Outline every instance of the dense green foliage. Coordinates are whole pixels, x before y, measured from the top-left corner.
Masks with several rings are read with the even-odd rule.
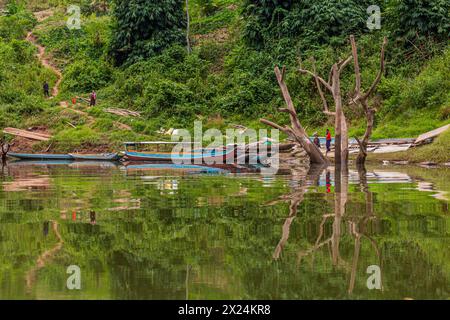
[[[311,1],[303,0],[299,1],[285,0],[244,0],[245,25],[243,35],[247,42],[259,47],[270,44],[276,39],[287,37],[291,38],[293,43],[300,38],[303,47],[318,46],[324,44],[342,44],[342,40],[350,34],[368,31],[365,25],[368,17],[366,11],[369,6],[377,3],[373,1],[358,1],[352,0],[336,1],[332,0],[320,1]]]
[[[302,59],[305,67],[312,67],[309,57],[315,57],[318,72],[326,78],[331,65],[351,52],[347,37],[351,32],[357,35],[364,87],[368,86],[375,77],[379,64],[379,51],[383,36],[388,36],[387,71],[371,104],[378,108],[374,138],[395,137],[412,137],[449,122],[449,50],[445,35],[449,29],[445,15],[448,5],[445,1],[417,1],[417,11],[401,12],[413,2],[379,1],[382,11],[382,29],[370,31],[366,27],[368,3],[350,0],[313,2],[309,1],[190,0],[192,54],[186,53],[184,29],[186,19],[184,1],[147,2],[143,1],[114,1],[105,13],[102,0],[91,6],[87,0],[80,2],[82,10],[82,29],[70,31],[65,25],[67,0],[50,0],[38,3],[33,1],[28,8],[41,9],[53,8],[53,15],[38,24],[33,31],[63,74],[60,96],[53,101],[44,101],[41,96],[42,81],[49,80],[52,85],[56,77],[48,70],[40,67],[33,57],[34,49],[22,39],[37,22],[19,1],[12,7],[10,14],[0,17],[0,32],[2,51],[5,57],[0,63],[3,77],[1,97],[2,126],[44,126],[57,135],[52,147],[65,150],[78,144],[91,148],[87,134],[96,133],[95,145],[111,144],[115,146],[125,139],[166,139],[155,132],[161,128],[190,128],[196,119],[204,120],[204,126],[222,129],[237,123],[253,127],[262,127],[258,119],[263,116],[281,123],[289,122],[287,116],[276,111],[284,104],[273,71],[275,65],[287,65],[287,82],[303,124],[312,130],[322,130],[332,125],[332,121],[321,112],[321,103],[311,78],[297,74],[298,58]],[[88,115],[63,113],[57,106],[60,100],[70,101],[74,96],[86,96],[95,89],[99,98],[99,107],[84,110]],[[363,112],[358,108],[345,106],[352,136],[364,132]],[[143,117],[139,119],[122,118],[102,112],[104,107],[122,107],[142,112]],[[354,88],[354,76],[350,65],[342,75],[344,99]],[[117,128],[116,121],[131,126],[133,133]],[[162,7],[165,14],[156,14]],[[421,36],[411,39],[413,33]]]
[[[446,0],[435,0],[431,1],[421,0],[391,0],[391,5],[387,7],[387,20],[394,34],[405,41],[414,42],[430,37],[440,40],[447,40],[450,36],[450,2]]]
[[[185,24],[185,20],[182,0],[154,0],[150,1],[144,0],[115,0],[113,13],[115,18],[116,24],[114,28],[114,35],[112,43],[112,53],[117,63],[121,64],[125,62],[132,63],[149,57],[161,52],[165,48],[171,44],[177,42],[181,42],[183,38],[182,29]]]

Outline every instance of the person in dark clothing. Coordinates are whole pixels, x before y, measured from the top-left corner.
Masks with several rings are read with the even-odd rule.
[[[331,133],[329,129],[327,129],[326,134],[326,154],[328,154],[328,152],[331,152],[331,144],[332,140]]]
[[[49,223],[50,223],[49,221],[45,221],[43,225],[43,233],[45,237],[48,236],[49,230]]]
[[[315,137],[313,143],[314,141],[314,143],[320,150],[321,146],[320,139],[317,133],[315,133],[314,136]]]
[[[43,86],[44,94],[45,97],[49,97],[50,96],[49,89],[49,85],[46,81]]]
[[[93,91],[90,96],[90,105],[91,107],[96,105],[96,102],[97,96],[95,91]]]
[[[96,223],[96,215],[95,211],[91,210],[90,213],[90,223],[93,225],[97,224]]]

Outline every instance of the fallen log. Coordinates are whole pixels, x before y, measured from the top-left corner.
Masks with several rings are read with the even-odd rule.
[[[41,133],[36,133],[28,131],[18,129],[14,128],[4,128],[3,133],[21,137],[39,141],[47,141],[51,139],[52,137],[53,136]]]
[[[132,116],[133,117],[139,117],[141,116],[140,112],[133,111],[125,109],[113,108],[106,108],[108,109],[104,109],[104,111],[110,113],[115,114],[121,116],[128,117]]]
[[[114,126],[119,129],[124,130],[132,131],[132,128],[129,126],[125,124],[118,122],[114,122]]]

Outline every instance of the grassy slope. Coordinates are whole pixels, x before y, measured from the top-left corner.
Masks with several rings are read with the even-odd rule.
[[[126,70],[111,69],[107,66],[99,65],[97,69],[90,68],[91,64],[96,63],[104,58],[109,34],[110,17],[83,16],[83,30],[77,34],[67,32],[64,24],[65,14],[64,6],[55,8],[55,15],[37,26],[35,32],[41,43],[47,47],[55,62],[63,71],[65,78],[60,96],[56,100],[69,101],[75,95],[88,95],[90,80],[95,85],[105,82],[104,88],[99,89],[100,104],[97,108],[89,109],[82,105],[75,106],[86,114],[75,113],[60,107],[56,101],[42,103],[44,112],[31,116],[14,116],[17,121],[3,124],[24,127],[46,125],[55,136],[52,146],[52,151],[118,149],[122,140],[167,139],[154,132],[161,127],[184,126],[177,119],[145,117],[144,119],[125,119],[102,112],[103,107],[126,107],[135,108],[136,101],[132,99],[128,102],[117,98],[121,77],[127,77]],[[450,98],[441,94],[442,88],[449,85],[450,52],[448,48],[444,53],[425,64],[415,73],[410,72],[410,76],[389,76],[380,87],[380,92],[384,99],[373,138],[400,137],[412,137],[450,122],[447,115]],[[195,50],[208,61],[208,78],[204,84],[205,88],[225,77],[236,77],[235,73],[223,75],[235,67],[240,61],[241,48],[238,40],[240,21],[236,0],[216,0],[214,14],[206,16],[193,4],[191,10],[193,35]],[[198,117],[203,119],[207,127],[226,128],[235,123],[240,123],[257,128],[262,127],[258,120],[259,114],[255,116],[242,116],[241,111],[222,116],[212,114]],[[426,158],[429,154],[440,161],[447,161],[445,152],[448,148],[448,139],[443,138],[438,144],[403,155],[413,161]],[[297,80],[298,75],[290,74],[292,92],[298,105],[302,107],[304,99],[315,94],[312,84],[304,79]],[[286,118],[275,113],[270,115],[276,104],[282,104],[281,99],[266,102],[261,106],[262,110],[267,110],[268,116],[283,122]],[[31,2],[33,10],[41,10],[63,3],[65,1]],[[352,120],[351,135],[361,135],[364,129],[362,122]],[[368,72],[377,64],[376,50],[373,55],[365,57],[370,64]],[[305,125],[312,130],[324,131],[325,126],[318,126],[305,120]],[[115,125],[118,121],[132,127],[133,131],[121,130]],[[45,149],[47,144],[37,144],[35,150]],[[44,78],[52,78],[51,75],[39,76],[40,81]],[[237,96],[236,88],[230,87],[231,92]],[[318,101],[307,101],[313,107]],[[228,84],[219,84],[225,91]],[[432,94],[433,90],[439,93],[438,98]],[[110,78],[105,79],[104,75],[110,73]],[[244,80],[244,87],[250,85]]]

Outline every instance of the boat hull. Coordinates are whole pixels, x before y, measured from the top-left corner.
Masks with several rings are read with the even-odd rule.
[[[74,159],[71,155],[65,154],[30,154],[12,153],[8,153],[7,156],[10,157],[22,160],[74,160]]]
[[[120,159],[120,156],[116,153],[106,153],[104,154],[94,154],[90,155],[84,154],[70,154],[75,160],[82,161],[116,161]]]
[[[235,157],[235,151],[234,150],[226,152],[227,151],[215,153],[210,151],[203,153],[182,154],[162,153],[152,153],[130,152],[126,152],[125,156],[128,161],[144,161],[159,162],[186,163],[222,163],[233,162]]]

